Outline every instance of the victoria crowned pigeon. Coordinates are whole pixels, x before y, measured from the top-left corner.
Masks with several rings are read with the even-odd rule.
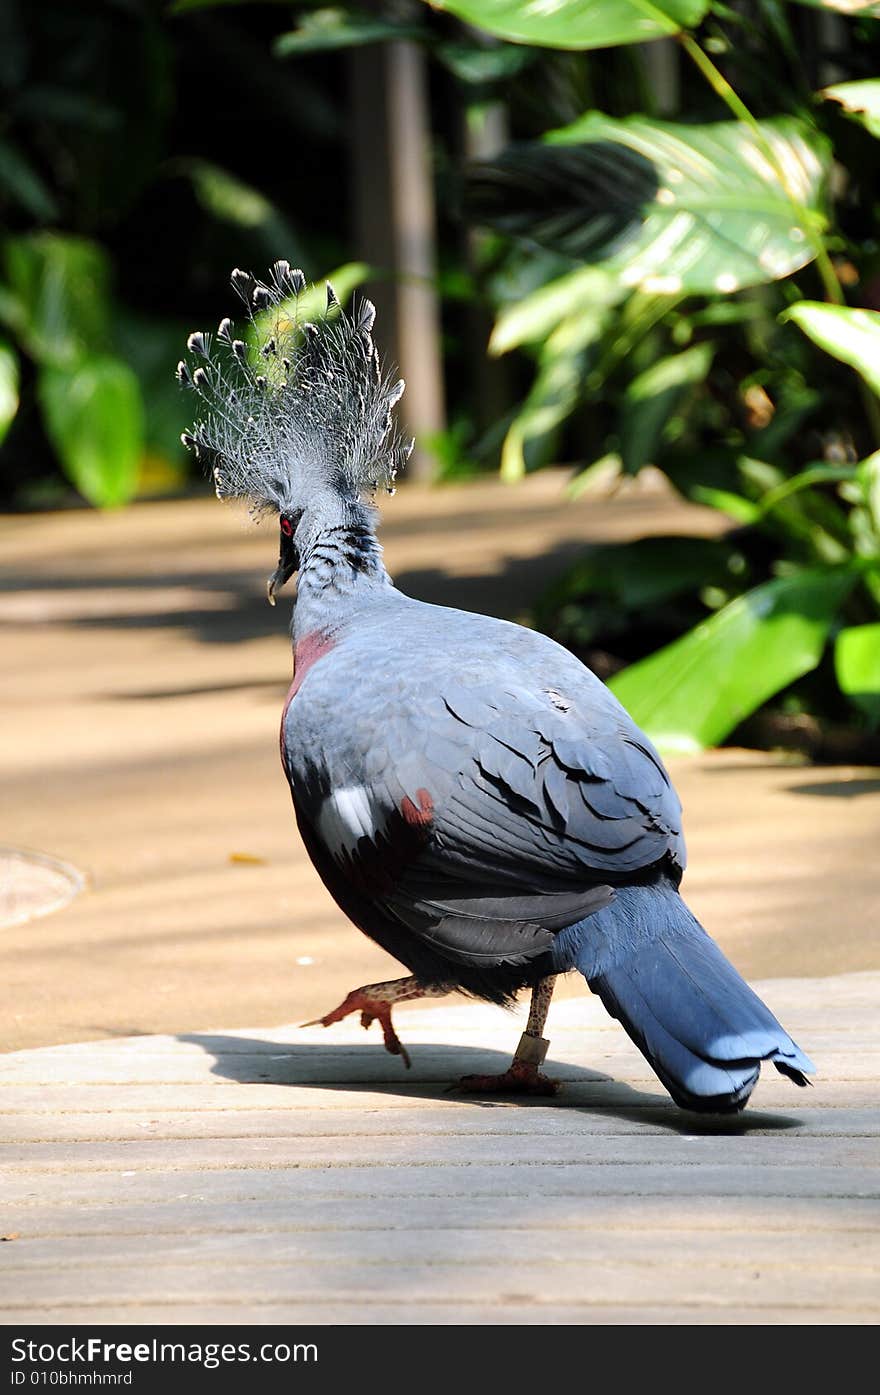
[[[543,635],[504,621],[414,600],[395,588],[383,564],[371,499],[380,486],[389,489],[412,448],[395,427],[393,410],[405,386],[385,373],[372,338],[375,310],[367,299],[347,315],[328,285],[326,314],[304,323],[304,274],[279,260],[265,284],[236,269],[231,279],[248,312],[244,339],[225,318],[215,334],[193,333],[177,375],[205,404],[185,443],[212,468],[218,497],[247,497],[254,509],[280,515],[280,559],[268,584],[269,600],[298,571],[292,628],[294,675],[281,722],[281,754],[303,843],[329,893],[353,923],[408,968],[410,977],[357,989],[319,1021],[328,1026],[354,1011],[381,1024],[387,1049],[410,1063],[391,1022],[392,1003],[456,990],[504,1005],[525,987],[532,991],[530,1020],[508,1071],[499,1077],[466,1077],[471,1088],[550,1092],[555,1086],[539,1071],[548,1047],[542,1035],[556,974],[577,969],[643,1053],[674,1100],[685,1109],[732,1112],[744,1106],[766,1060],[800,1086],[814,1067],[701,927],[678,894],[685,858],[679,801],[657,751],[602,682],[569,652]]]

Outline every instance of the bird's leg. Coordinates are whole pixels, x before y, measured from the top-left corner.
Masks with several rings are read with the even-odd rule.
[[[527,1026],[521,1037],[509,1069],[501,1075],[471,1075],[463,1077],[458,1087],[468,1093],[521,1093],[551,1095],[557,1092],[559,1083],[542,1074],[539,1069],[546,1056],[550,1042],[542,1036],[555,984],[555,976],[547,976],[533,987]]]
[[[377,1019],[381,1025],[386,1050],[392,1054],[400,1056],[408,1069],[411,1064],[408,1052],[398,1038],[391,1021],[391,1008],[396,1003],[423,997],[444,996],[449,990],[445,988],[423,984],[413,976],[364,986],[350,992],[340,1005],[324,1016],[302,1024],[302,1026],[322,1025],[326,1027],[357,1011],[361,1012],[361,1024],[366,1029]]]

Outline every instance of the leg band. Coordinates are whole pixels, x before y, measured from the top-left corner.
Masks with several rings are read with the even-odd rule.
[[[514,1060],[538,1067],[542,1065],[546,1057],[550,1044],[548,1039],[523,1032],[514,1056]]]

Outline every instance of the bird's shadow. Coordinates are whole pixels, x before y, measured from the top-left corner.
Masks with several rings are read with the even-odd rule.
[[[399,1057],[391,1057],[378,1045],[299,1044],[209,1033],[180,1034],[176,1040],[197,1046],[213,1057],[212,1074],[238,1084],[295,1086],[430,1100],[453,1098],[478,1110],[514,1104],[522,1108],[562,1109],[603,1116],[683,1135],[742,1135],[757,1131],[773,1132],[802,1127],[802,1119],[755,1109],[734,1115],[703,1114],[682,1110],[671,1099],[642,1092],[601,1072],[548,1059],[543,1070],[562,1085],[558,1094],[552,1097],[472,1094],[456,1088],[460,1077],[471,1074],[502,1074],[510,1064],[510,1054],[487,1049],[434,1043],[412,1047],[413,1068],[407,1071]]]

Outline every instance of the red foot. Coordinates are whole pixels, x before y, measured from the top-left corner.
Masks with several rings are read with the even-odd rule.
[[[465,1076],[458,1082],[457,1089],[467,1093],[501,1093],[508,1094],[555,1095],[560,1087],[560,1082],[544,1075],[533,1065],[525,1062],[514,1060],[507,1072],[497,1075],[481,1075],[477,1074]]]
[[[409,1054],[397,1036],[391,1021],[391,1003],[368,997],[362,988],[351,991],[339,1006],[323,1017],[301,1024],[301,1026],[321,1025],[328,1027],[356,1011],[361,1012],[361,1025],[368,1029],[374,1020],[379,1022],[383,1033],[385,1049],[391,1054],[400,1056],[407,1068],[412,1067]]]

